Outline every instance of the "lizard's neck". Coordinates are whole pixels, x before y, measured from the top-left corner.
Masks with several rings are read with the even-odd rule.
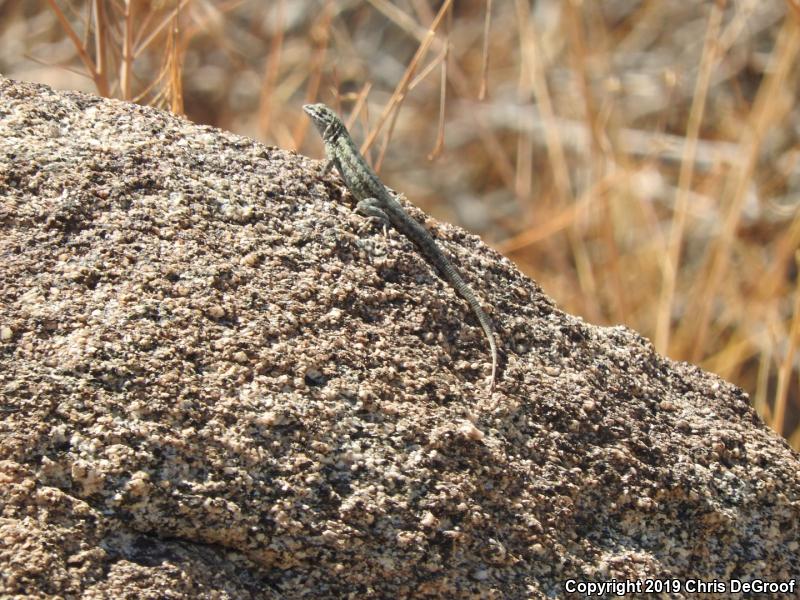
[[[343,134],[347,135],[346,129],[342,121],[337,119],[330,122],[326,128],[322,137],[324,142],[329,143],[334,143],[338,141]]]

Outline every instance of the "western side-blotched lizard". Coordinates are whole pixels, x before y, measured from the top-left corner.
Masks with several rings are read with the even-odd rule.
[[[466,301],[478,320],[488,340],[492,356],[492,369],[490,391],[494,389],[497,365],[497,348],[491,320],[481,306],[473,292],[427,230],[406,212],[402,206],[363,158],[349,134],[344,124],[330,108],[323,104],[309,104],[302,108],[310,116],[321,135],[329,163],[326,170],[335,165],[347,187],[358,201],[357,209],[361,214],[377,217],[393,226],[418,246],[422,253],[440,272],[458,294]]]

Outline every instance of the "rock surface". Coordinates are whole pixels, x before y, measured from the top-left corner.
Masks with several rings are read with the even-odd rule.
[[[601,582],[675,579],[684,587],[665,596],[691,597],[685,583],[760,579],[790,584],[800,573],[800,465],[797,454],[762,424],[739,389],[692,366],[670,362],[630,329],[594,327],[559,311],[534,283],[473,237],[453,226],[427,222],[492,313],[504,354],[496,393],[488,395],[489,358],[481,330],[467,308],[403,237],[353,213],[353,200],[333,176],[322,178],[319,163],[147,108],[0,78],[0,593],[3,597],[130,598],[315,598],[360,597],[523,598],[564,597],[566,580]]]

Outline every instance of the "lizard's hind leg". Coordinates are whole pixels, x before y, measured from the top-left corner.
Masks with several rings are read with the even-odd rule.
[[[370,197],[359,201],[356,207],[356,212],[365,216],[379,219],[383,226],[384,236],[387,236],[387,227],[390,223],[390,220],[388,216],[379,206],[379,202],[376,198]]]

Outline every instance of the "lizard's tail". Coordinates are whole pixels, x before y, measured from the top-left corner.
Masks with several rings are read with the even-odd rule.
[[[488,339],[492,356],[492,368],[490,385],[489,390],[491,394],[494,391],[496,379],[497,361],[498,352],[493,329],[491,323],[485,313],[482,312],[478,314],[480,323]]]
[[[492,357],[492,368],[489,392],[492,393],[495,387],[498,356],[498,351],[493,328],[491,321],[470,289],[465,284],[461,290],[461,294],[467,302],[470,307],[477,318],[488,340]]]
[[[412,218],[404,225],[410,230],[406,235],[416,242],[428,259],[436,266],[458,294],[466,301],[479,322],[488,340],[492,356],[492,372],[489,392],[493,392],[495,386],[498,356],[498,351],[491,320],[485,312],[469,286],[464,281],[454,266],[446,259],[430,234]]]

